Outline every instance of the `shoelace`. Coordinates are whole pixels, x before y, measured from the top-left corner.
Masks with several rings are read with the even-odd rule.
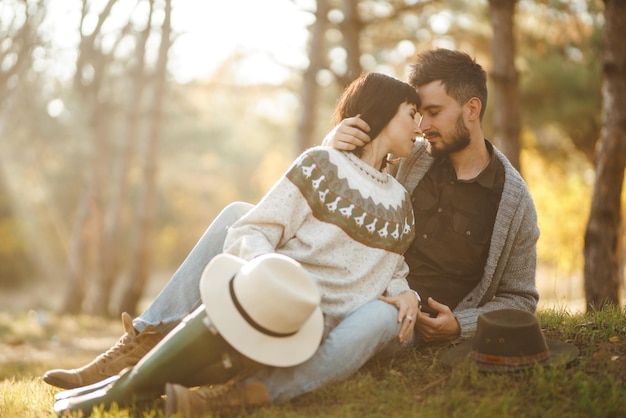
[[[256,372],[259,369],[255,367],[249,367],[239,372],[229,380],[222,384],[216,385],[205,390],[198,394],[207,401],[213,401],[216,403],[215,407],[220,407],[229,406],[227,402],[224,398],[228,392],[233,390],[242,383],[242,380],[250,376]],[[239,396],[244,397],[243,391]]]
[[[118,352],[123,354],[130,351],[134,348],[135,344],[134,343],[136,339],[129,334],[122,337],[114,346],[110,348],[105,352],[98,356],[98,360],[107,361],[111,359],[113,354]]]

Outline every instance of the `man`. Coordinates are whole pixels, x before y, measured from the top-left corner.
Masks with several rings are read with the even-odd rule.
[[[539,297],[535,285],[536,243],[539,236],[535,207],[524,181],[504,156],[484,138],[481,125],[487,102],[486,73],[468,54],[438,48],[417,56],[409,81],[417,90],[421,99],[420,124],[425,140],[417,142],[412,154],[401,162],[394,173],[411,194],[416,218],[416,239],[404,255],[410,267],[409,284],[424,301],[423,311],[415,319],[419,340],[427,342],[466,338],[472,335],[479,315],[492,310],[511,308],[534,312]],[[123,364],[132,365],[155,344],[150,338],[157,338],[167,331],[168,325],[183,318],[200,299],[196,297],[201,268],[221,250],[226,228],[247,210],[245,206],[236,205],[226,209],[210,227],[167,285],[144,314],[133,321],[134,329],[126,318],[127,332],[116,346],[81,369],[49,371],[44,377],[47,382],[61,387],[76,387],[117,373]],[[262,382],[268,389],[270,402],[281,402],[351,375],[375,354],[405,347],[397,338],[399,328],[393,306],[380,301],[372,301],[350,314],[331,332],[313,358],[298,366],[259,373],[246,382]],[[367,124],[357,118],[349,118],[340,123],[324,142],[338,149],[350,149],[369,140]],[[211,401],[190,396],[187,402],[201,408],[211,408]]]
[[[477,318],[481,313],[504,308],[514,308],[534,312],[539,297],[534,283],[536,264],[536,244],[539,234],[534,204],[524,181],[507,159],[484,138],[481,125],[487,102],[486,74],[480,66],[464,53],[442,49],[421,53],[412,67],[409,83],[417,89],[422,102],[420,109],[420,128],[426,141],[416,146],[411,156],[401,162],[395,175],[412,195],[416,219],[416,239],[405,255],[410,268],[409,285],[425,299],[424,313],[417,318],[416,329],[424,341],[441,341],[459,336],[467,339],[475,329]],[[346,120],[328,137],[336,148],[346,149],[369,140],[366,134],[367,125],[355,118]]]

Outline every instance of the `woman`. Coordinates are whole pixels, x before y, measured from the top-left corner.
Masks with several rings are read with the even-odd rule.
[[[409,270],[402,255],[414,237],[412,205],[408,193],[385,169],[389,153],[397,157],[409,156],[419,129],[415,119],[419,102],[416,91],[406,83],[380,73],[370,73],[361,76],[346,89],[338,102],[334,115],[335,124],[346,118],[358,115],[370,125],[371,142],[349,153],[325,147],[312,148],[303,153],[258,204],[228,230],[224,252],[248,259],[274,251],[295,259],[305,267],[319,286],[327,334],[351,312],[365,303],[380,297],[398,308],[397,320],[401,322],[400,341],[409,340],[419,307],[415,292],[410,291],[405,278]],[[232,404],[264,404],[272,401],[272,387],[265,387],[256,381],[238,386],[239,393],[215,399],[213,389],[190,390],[180,385],[167,385],[167,411],[185,416],[201,415],[212,408]],[[273,373],[271,367],[260,372],[265,375]],[[309,384],[311,390],[319,386],[315,381]],[[294,393],[279,396],[283,401]],[[337,376],[336,381],[346,376]]]
[[[388,155],[407,156],[413,147],[417,126],[415,122],[417,95],[409,85],[383,74],[371,73],[361,77],[349,86],[339,101],[335,114],[336,121],[359,113],[370,122],[375,140],[353,152],[343,152],[325,147],[312,148],[302,154],[285,174],[250,212],[230,228],[223,251],[250,260],[262,254],[276,252],[289,256],[304,265],[320,287],[327,330],[332,328],[347,314],[363,303],[383,295],[396,296],[409,289],[405,279],[408,271],[403,254],[412,239],[413,214],[410,199],[404,188],[390,175],[384,171]],[[415,295],[410,293],[407,303],[414,301]]]
[[[419,98],[411,86],[397,79],[378,73],[370,73],[361,76],[345,90],[336,107],[335,121],[358,115],[370,124],[372,141],[353,152],[341,152],[328,147],[317,147],[304,152],[256,206],[229,230],[223,252],[248,260],[274,252],[295,260],[306,269],[319,287],[326,335],[348,314],[365,303],[381,297],[398,308],[397,321],[401,322],[400,339],[405,342],[411,334],[419,307],[416,295],[410,290],[406,281],[408,268],[402,255],[414,238],[412,206],[408,192],[385,170],[389,153],[401,158],[410,154],[419,128],[415,120]],[[167,385],[168,411],[188,414],[191,403],[196,414],[214,404],[206,401],[204,389],[191,391],[180,385]],[[261,404],[271,401],[265,387],[258,393],[243,392],[242,403]],[[86,406],[76,398],[67,408],[74,410]],[[163,382],[172,382],[162,373]],[[154,356],[157,347],[146,356]],[[107,402],[121,400],[106,398]]]

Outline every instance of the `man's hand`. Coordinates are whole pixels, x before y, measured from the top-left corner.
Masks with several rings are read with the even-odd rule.
[[[426,342],[446,341],[456,338],[460,333],[460,327],[455,317],[449,307],[436,301],[429,297],[428,304],[432,309],[438,312],[437,318],[433,318],[428,314],[423,312],[418,315],[416,322],[416,330]]]
[[[417,299],[415,295],[412,291],[406,291],[397,296],[389,297],[382,296],[378,299],[395,306],[398,308],[397,322],[402,324],[398,336],[400,342],[403,343],[407,342],[411,336],[417,319],[420,314]]]
[[[342,120],[323,140],[322,144],[339,150],[348,151],[354,150],[356,148],[364,145],[370,141],[370,139],[366,132],[369,132],[369,125],[358,116]]]

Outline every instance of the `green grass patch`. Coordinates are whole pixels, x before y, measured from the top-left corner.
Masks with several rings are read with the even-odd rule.
[[[538,317],[547,338],[565,340],[580,348],[580,357],[568,366],[543,367],[539,365],[523,371],[507,374],[483,374],[470,365],[464,365],[451,370],[438,362],[438,355],[450,345],[442,344],[411,350],[392,360],[373,360],[352,378],[300,397],[286,404],[248,410],[234,410],[226,416],[283,417],[426,417],[626,417],[626,309],[609,308],[581,315],[573,315],[561,310],[540,311]],[[43,322],[31,313],[20,316],[0,315],[0,417],[56,417],[52,409],[54,394],[59,390],[44,383],[39,377],[46,370],[57,366],[69,367],[81,365],[118,339],[120,330],[119,323],[86,317],[51,317]],[[163,417],[162,401],[125,409],[95,410],[91,416],[98,418],[125,417]],[[79,337],[102,342],[103,348],[83,343],[70,344]],[[30,351],[34,352],[21,358],[16,353]]]

